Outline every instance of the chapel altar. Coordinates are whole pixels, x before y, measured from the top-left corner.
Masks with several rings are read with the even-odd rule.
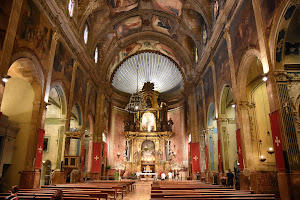
[[[173,123],[172,118],[168,120],[167,115],[168,108],[167,103],[162,101],[158,102],[158,92],[154,91],[154,84],[147,81],[144,85],[142,92],[146,105],[146,109],[129,114],[129,118],[124,121],[124,135],[126,139],[125,155],[126,163],[126,167],[125,171],[129,173],[135,173],[139,176],[148,176],[156,177],[159,173],[171,170],[170,164],[173,157],[177,155],[172,151],[171,144],[171,137],[173,136],[172,127]]]

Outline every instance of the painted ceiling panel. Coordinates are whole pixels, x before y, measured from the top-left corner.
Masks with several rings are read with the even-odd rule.
[[[138,86],[139,90],[141,90],[145,82],[149,82],[154,83],[154,90],[162,93],[166,92],[170,92],[180,88],[183,84],[183,79],[181,73],[173,61],[162,55],[151,52],[146,52],[139,54],[135,55],[126,60],[118,69],[115,74],[112,81],[112,85],[119,90],[128,93],[135,93],[137,88],[137,65],[138,67]]]

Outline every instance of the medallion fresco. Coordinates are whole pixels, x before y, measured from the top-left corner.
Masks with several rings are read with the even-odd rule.
[[[108,4],[110,9],[111,15],[113,16],[120,13],[129,11],[133,9],[138,7],[138,0],[108,0]]]
[[[156,10],[163,11],[169,13],[178,17],[181,16],[182,12],[182,8],[184,3],[184,0],[152,0],[153,6],[154,9]]]
[[[172,23],[172,21],[166,18],[157,16],[154,15],[152,18],[152,26],[154,30],[165,34],[167,35],[171,35],[178,29],[178,25],[174,23]]]
[[[138,29],[142,27],[142,20],[140,16],[135,16],[137,17],[132,17],[127,19],[122,22],[115,25],[114,30],[115,28],[117,38],[119,39],[123,37],[132,33]]]

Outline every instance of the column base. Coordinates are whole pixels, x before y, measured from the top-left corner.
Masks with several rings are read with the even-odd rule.
[[[67,175],[66,174],[64,171],[55,171],[52,178],[52,185],[59,184],[65,184],[66,182]]]
[[[35,170],[37,171],[25,171],[21,172],[20,181],[20,183],[19,188],[24,189],[28,189],[39,188],[40,184],[40,180],[41,174],[40,170]]]
[[[239,177],[240,183],[240,189],[243,190],[253,190],[255,194],[256,193],[260,194],[265,193],[275,194],[278,199],[279,197],[279,190],[277,176],[277,172],[273,171],[258,171],[256,172],[251,172],[250,178],[245,176],[244,176],[241,172]]]
[[[277,175],[278,179],[278,183],[280,194],[280,196],[281,200],[284,200],[295,199],[300,196],[300,189],[299,191],[300,185],[300,173],[285,173],[279,172]]]

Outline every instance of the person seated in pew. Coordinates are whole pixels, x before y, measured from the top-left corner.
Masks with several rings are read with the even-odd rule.
[[[52,195],[51,200],[63,200],[63,194],[62,190],[58,189],[60,190],[58,190]]]
[[[15,184],[15,186],[12,186],[11,192],[10,190],[11,195],[5,198],[5,200],[18,200],[17,194],[18,192],[18,188]]]

